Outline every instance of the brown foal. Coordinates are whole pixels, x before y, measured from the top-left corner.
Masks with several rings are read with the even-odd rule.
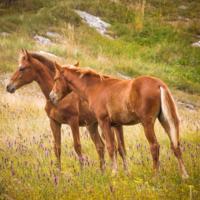
[[[154,172],[158,172],[159,168],[159,150],[160,146],[158,143],[154,130],[155,119],[158,118],[161,124],[167,133],[171,142],[171,147],[178,160],[184,180],[188,178],[183,162],[179,139],[179,125],[180,121],[176,106],[168,87],[160,80],[156,78],[146,76],[142,76],[132,80],[123,80],[99,74],[90,69],[84,69],[68,65],[62,67],[56,63],[55,64],[58,72],[54,78],[55,84],[51,93],[51,97],[53,97],[55,101],[60,101],[65,96],[72,91],[74,91],[80,96],[89,102],[89,107],[91,111],[96,117],[106,139],[106,146],[112,163],[114,163],[113,170],[116,170],[116,157],[114,149],[113,139],[114,139],[111,127],[115,127],[116,128],[122,125],[134,125],[140,122],[143,126],[146,137],[149,142],[153,161],[153,168]]]
[[[80,97],[74,92],[67,96],[56,106],[49,98],[49,94],[53,87],[54,83],[55,69],[54,65],[54,61],[41,54],[37,53],[29,52],[22,50],[22,54],[19,59],[20,59],[20,64],[10,79],[6,87],[6,90],[11,93],[23,86],[32,82],[32,81],[36,81],[39,85],[46,99],[45,110],[50,120],[50,126],[53,133],[54,139],[54,150],[55,154],[58,159],[58,165],[61,170],[61,124],[68,124],[71,128],[73,136],[74,142],[74,146],[75,150],[79,157],[80,162],[81,161],[82,155],[80,139],[79,134],[79,126],[86,126],[91,138],[95,145],[99,156],[101,170],[105,162],[104,161],[104,152],[105,146],[99,134],[98,129],[98,123],[96,118],[90,111],[88,107],[88,103]],[[74,65],[78,67],[78,63]]]

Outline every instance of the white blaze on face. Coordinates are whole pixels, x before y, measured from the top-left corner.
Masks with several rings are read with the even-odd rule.
[[[20,63],[18,67],[21,67],[22,64]]]

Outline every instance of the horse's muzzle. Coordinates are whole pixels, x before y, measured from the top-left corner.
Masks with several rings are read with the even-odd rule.
[[[15,91],[15,87],[11,86],[13,85],[7,84],[6,87],[6,91],[10,93],[14,93]]]
[[[49,95],[50,99],[56,104],[58,104],[59,103],[57,99],[57,95],[52,91]]]

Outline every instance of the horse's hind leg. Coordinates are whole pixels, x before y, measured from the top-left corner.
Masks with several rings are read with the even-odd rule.
[[[105,150],[105,145],[101,138],[101,137],[98,130],[98,122],[97,122],[91,125],[87,126],[86,126],[91,138],[94,143],[99,156],[100,162],[100,168],[102,171],[105,164],[104,156]]]
[[[159,119],[160,122],[163,127],[167,133],[171,142],[171,148],[174,152],[175,156],[176,156],[180,166],[182,175],[183,178],[186,179],[190,176],[187,175],[187,173],[185,169],[182,157],[182,155],[180,147],[180,142],[178,142],[178,146],[179,147],[175,148],[173,143],[171,139],[170,132],[170,126],[169,124],[165,119],[162,113],[161,113],[158,119]]]
[[[106,141],[106,146],[111,162],[112,167],[112,171],[113,173],[117,172],[117,159],[116,148],[117,150],[116,146],[115,135],[113,130],[111,130],[111,127],[109,119],[107,118],[108,119],[104,119],[104,121],[100,120],[98,120],[100,126],[105,137]]]
[[[53,133],[54,139],[54,152],[58,160],[58,166],[61,171],[61,124],[60,124],[54,120],[50,119],[50,126]]]
[[[146,137],[147,138],[150,145],[150,148],[153,160],[153,166],[154,176],[159,170],[159,152],[160,146],[156,138],[154,130],[154,122],[151,122],[147,123],[143,123],[145,133]]]
[[[124,167],[127,175],[130,173],[127,160],[126,157],[126,152],[124,139],[123,128],[122,126],[114,126],[113,128],[115,131],[117,136],[118,144],[118,151],[123,160]]]

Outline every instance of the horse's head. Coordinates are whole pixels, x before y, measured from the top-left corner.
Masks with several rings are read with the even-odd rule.
[[[22,50],[22,55],[20,63],[18,67],[10,79],[6,87],[7,92],[14,93],[15,91],[16,90],[25,85],[31,83],[34,79],[35,81],[36,75],[35,70],[31,67],[33,59],[31,55],[26,50]]]
[[[56,74],[56,76],[54,78],[55,83],[53,88],[50,94],[49,95],[50,99],[56,104],[57,104],[68,94],[72,91],[70,87],[67,83],[64,76],[65,69],[60,66],[60,65],[55,62]],[[77,63],[73,65],[73,66],[77,67],[79,64],[79,62],[77,62]]]

